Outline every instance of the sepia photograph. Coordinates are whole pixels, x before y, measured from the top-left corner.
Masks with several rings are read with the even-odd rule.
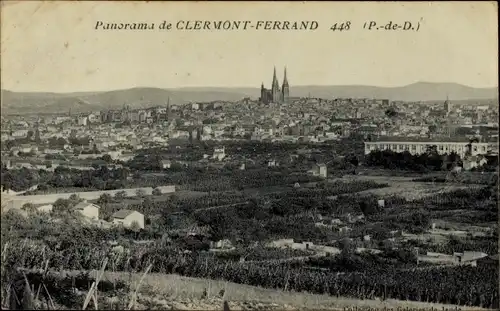
[[[498,2],[492,1],[366,2],[178,1],[1,1],[1,214],[1,310],[222,310],[437,311],[499,310],[499,184]]]

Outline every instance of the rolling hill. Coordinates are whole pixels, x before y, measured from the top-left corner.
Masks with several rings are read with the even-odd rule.
[[[260,94],[260,89],[256,88],[195,87],[191,87],[172,89],[138,87],[129,89],[101,92],[65,93],[46,93],[1,91],[2,113],[11,114],[44,113],[58,113],[71,111],[75,113],[107,109],[118,109],[126,105],[136,108],[165,105],[169,97],[171,104],[183,104],[191,102],[220,100],[225,101],[236,101],[245,97],[258,98]],[[498,99],[498,88],[475,88],[453,83],[437,83],[420,82],[400,87],[381,87],[357,85],[339,86],[291,86],[291,96],[299,97],[344,98],[374,98],[409,101],[423,101],[444,100],[447,95],[453,100],[459,100],[482,101],[490,99]]]

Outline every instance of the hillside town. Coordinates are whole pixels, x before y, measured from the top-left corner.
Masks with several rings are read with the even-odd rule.
[[[403,143],[397,150],[408,150],[412,153],[424,152],[427,146],[437,145],[441,153],[449,150],[441,144],[454,144],[458,147],[453,150],[464,156],[465,145],[473,141],[474,156],[484,157],[498,155],[498,105],[453,104],[449,99],[437,104],[392,102],[387,100],[298,98],[289,103],[263,105],[249,99],[231,103],[226,102],[195,103],[182,106],[170,106],[167,98],[166,105],[143,109],[130,110],[126,107],[120,110],[108,111],[98,111],[75,115],[70,114],[49,116],[22,116],[2,117],[2,159],[9,159],[14,163],[29,163],[22,159],[30,158],[35,162],[50,162],[52,158],[64,158],[70,160],[81,160],[109,155],[113,160],[127,161],[132,158],[136,150],[161,147],[198,141],[217,141],[222,145],[227,141],[260,141],[264,142],[321,143],[357,136],[366,142],[367,150],[390,149],[390,141]]]

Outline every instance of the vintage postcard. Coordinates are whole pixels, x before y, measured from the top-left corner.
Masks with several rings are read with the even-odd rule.
[[[498,191],[498,8],[496,2],[325,2],[1,1],[1,309],[192,310],[377,310],[394,311],[499,310]]]

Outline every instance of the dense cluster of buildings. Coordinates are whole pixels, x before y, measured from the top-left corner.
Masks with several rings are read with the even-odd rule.
[[[228,140],[247,140],[277,142],[318,143],[354,137],[365,141],[365,154],[375,150],[407,151],[413,154],[422,154],[431,148],[440,154],[455,152],[462,157],[498,154],[498,100],[483,103],[446,101],[436,102],[413,102],[391,101],[387,99],[356,98],[336,98],[292,97],[285,68],[283,82],[280,87],[275,68],[271,88],[267,90],[262,83],[259,99],[244,98],[234,102],[215,101],[184,104],[171,104],[169,98],[162,99],[163,103],[153,103],[148,107],[132,109],[128,104],[119,109],[74,114],[47,116],[19,116],[3,118],[1,134],[2,146],[2,157],[8,155],[13,157],[29,154],[42,158],[49,156],[82,159],[96,157],[96,152],[109,155],[114,159],[125,161],[133,157],[136,150],[154,147],[160,147],[179,142],[214,141],[222,142]],[[215,151],[212,158],[221,161],[227,157],[223,148]]]

